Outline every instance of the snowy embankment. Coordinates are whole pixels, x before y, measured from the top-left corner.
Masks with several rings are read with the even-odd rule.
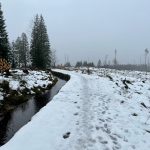
[[[71,75],[71,79],[68,82],[53,99],[53,100],[44,107],[39,113],[35,115],[29,123],[16,133],[14,137],[6,144],[0,148],[0,150],[51,150],[115,150],[119,149],[126,150],[130,150],[134,149],[139,150],[150,150],[150,113],[149,115],[150,109],[150,75],[144,75],[144,73],[139,72],[117,71],[101,69],[102,70],[93,70],[94,74],[90,75],[65,71],[60,71]]]
[[[4,75],[0,75],[0,100],[3,100],[5,96],[9,95],[11,91],[17,91],[21,94],[24,89],[28,89],[27,94],[35,94],[34,88],[37,87],[41,87],[46,88],[47,86],[52,84],[54,79],[52,75],[49,73],[44,72],[46,71],[28,71],[28,73],[25,73],[21,70],[13,70],[12,72],[11,70],[11,75],[9,76]]]
[[[16,105],[18,105],[28,100],[31,95],[34,95],[39,96],[44,93],[48,90],[56,83],[57,79],[53,77],[53,76],[50,72],[46,71],[35,71],[15,70],[11,70],[9,75],[5,74],[0,74],[0,116],[2,116],[8,112],[14,109]]]

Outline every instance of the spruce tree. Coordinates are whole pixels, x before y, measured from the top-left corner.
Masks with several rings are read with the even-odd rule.
[[[1,2],[0,5],[0,58],[5,58],[3,59],[9,60],[9,47],[10,49],[8,39],[8,35],[6,31],[6,27],[5,22],[3,15],[3,12],[1,8]]]
[[[17,67],[17,63],[15,51],[15,42],[13,41],[10,45],[11,54],[12,58],[11,56],[12,59],[11,60],[12,68],[16,68]]]
[[[19,52],[20,56],[20,61],[22,65],[22,66],[26,68],[29,63],[30,59],[29,61],[30,57],[29,59],[30,55],[29,57],[29,46],[27,37],[25,33],[22,33],[21,38],[21,48]]]
[[[12,48],[13,56],[15,60],[16,67],[25,67],[25,68],[30,65],[30,54],[28,41],[27,37],[25,33],[22,33],[21,37],[18,37],[14,43],[13,41]]]
[[[83,64],[84,67],[87,67],[88,65],[87,61],[84,61]]]
[[[16,64],[16,67],[20,68],[21,66],[21,56],[20,52],[22,48],[22,44],[21,37],[18,37],[15,42],[14,45],[14,56]]]
[[[82,61],[78,61],[75,66],[76,67],[82,67],[83,66]]]
[[[39,28],[39,17],[37,14],[34,21],[34,23],[31,36],[31,47],[30,45],[31,52],[30,50],[31,55],[32,67],[35,68],[38,66],[38,57],[39,51],[38,44],[39,40],[38,36],[39,38],[38,34],[39,30],[38,32]]]
[[[38,15],[36,15],[33,28],[31,38],[31,51],[32,65],[34,68],[45,69],[50,67],[51,63],[51,53],[49,40],[48,36],[47,31],[44,20],[41,14],[40,18]]]
[[[55,68],[56,66],[56,60],[57,62],[56,54],[56,50],[53,49],[51,52],[51,67]]]
[[[97,68],[100,68],[101,66],[101,61],[100,58],[97,64]]]

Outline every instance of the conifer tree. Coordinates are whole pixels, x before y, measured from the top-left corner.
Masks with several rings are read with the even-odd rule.
[[[25,33],[22,33],[21,37],[18,37],[15,42],[12,43],[12,49],[14,60],[15,65],[16,63],[16,67],[25,67],[25,68],[30,65],[30,54],[28,41],[27,37]]]
[[[31,51],[32,65],[34,68],[45,69],[50,67],[51,63],[51,53],[49,40],[48,36],[47,31],[44,20],[41,14],[40,18],[38,15],[36,15],[33,28],[31,38]]]
[[[57,57],[56,56],[56,50],[54,48],[51,52],[51,67],[55,68],[56,66]]]
[[[29,46],[27,37],[25,33],[22,33],[21,38],[21,48],[19,52],[20,56],[20,61],[22,64],[22,66],[26,68],[29,63],[30,59],[29,53],[30,55],[29,50]]]
[[[116,66],[118,65],[117,56],[117,50],[115,48],[115,57],[113,61],[115,67]]]
[[[97,68],[100,68],[101,66],[101,61],[100,58],[97,64]]]
[[[8,35],[6,31],[6,27],[5,22],[3,15],[3,12],[1,8],[1,2],[0,4],[0,58],[5,58],[3,59],[9,60],[9,48],[10,50],[8,39]]]
[[[20,68],[21,66],[21,58],[20,54],[21,56],[20,52],[22,48],[22,44],[21,37],[18,37],[14,43],[14,51],[13,49],[14,53],[14,56],[16,64],[16,67]]]
[[[83,66],[82,61],[78,61],[75,66],[76,67],[82,67]]]
[[[84,67],[87,67],[88,66],[88,62],[86,61],[84,61],[83,64]]]
[[[30,46],[31,52],[30,51],[31,55],[32,67],[35,67],[33,68],[37,67],[38,63],[38,55],[39,51],[38,44],[39,40],[38,35],[39,30],[38,32],[39,28],[38,30],[39,26],[38,28],[39,24],[39,17],[37,14],[34,21],[34,23],[31,36],[31,48]]]

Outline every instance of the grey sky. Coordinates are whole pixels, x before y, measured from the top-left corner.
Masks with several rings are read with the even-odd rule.
[[[120,63],[139,63],[141,57],[144,62],[144,49],[146,48],[150,49],[150,0],[0,0],[2,3],[2,7],[6,21],[10,40],[14,40],[19,35],[23,32],[27,32],[29,34],[32,18],[38,13],[42,13],[44,17],[47,26],[51,44],[53,48],[57,50],[58,59],[60,63],[64,62],[65,56],[68,56],[70,61],[74,62],[77,60],[87,60],[97,62],[99,58],[104,60],[104,56],[108,54],[108,59],[112,60],[114,56],[114,49],[116,48],[118,51],[118,58]]]

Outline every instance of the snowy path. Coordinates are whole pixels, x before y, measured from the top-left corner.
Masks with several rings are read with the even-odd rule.
[[[111,149],[120,149],[121,147],[117,141],[117,138],[113,137],[107,123],[111,122],[111,118],[107,117],[107,114],[105,118],[105,114],[109,108],[110,97],[109,96],[108,97],[106,91],[109,90],[104,88],[108,86],[104,85],[103,86],[102,82],[95,82],[95,78],[90,78],[87,76],[86,78],[84,74],[84,78],[83,76],[81,77],[80,75],[81,81],[81,85],[83,86],[80,92],[81,95],[79,95],[80,101],[80,105],[81,107],[78,114],[79,114],[77,125],[79,125],[76,130],[78,130],[76,132],[78,135],[78,139],[76,139],[76,145],[74,146],[69,145],[74,149],[79,150],[77,149],[83,150],[87,149],[94,150],[104,149],[106,150],[110,148]],[[111,140],[106,140],[110,137]]]
[[[38,114],[33,117],[32,121],[25,126],[6,144],[0,148],[0,150],[67,150],[119,150],[117,149],[126,150],[131,150],[135,149],[142,150],[150,150],[150,144],[149,142],[150,138],[150,134],[143,130],[150,126],[143,125],[138,119],[138,121],[130,114],[130,110],[134,110],[131,106],[125,105],[121,106],[120,101],[124,98],[119,96],[116,91],[113,87],[114,83],[109,81],[107,78],[102,78],[95,75],[90,76],[78,74],[78,73],[62,71],[71,75],[71,79],[61,90],[48,105],[41,110]],[[146,118],[142,119],[145,120]]]

